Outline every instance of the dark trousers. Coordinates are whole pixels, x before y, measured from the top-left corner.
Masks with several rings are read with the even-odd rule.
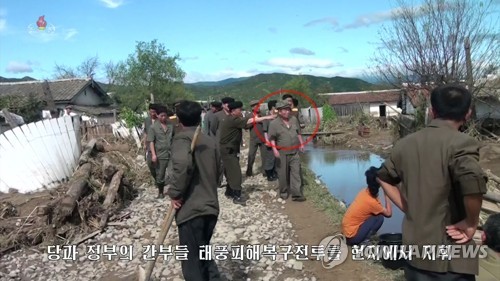
[[[429,271],[418,269],[409,265],[407,265],[404,270],[405,272],[405,279],[408,281],[476,281],[475,275],[467,274],[463,274],[451,272],[441,273]]]
[[[182,260],[181,264],[183,275],[186,281],[209,281],[221,280],[220,274],[213,258],[209,260],[200,260],[200,252],[201,246],[209,245],[217,222],[217,217],[212,215],[205,216],[200,216],[183,223],[178,226],[179,244],[187,246],[188,252],[187,260]]]
[[[227,148],[221,147],[221,157],[223,164],[226,178],[228,186],[233,190],[237,191],[241,191],[242,187],[242,179],[241,168],[239,159],[238,155],[238,151],[232,148]]]
[[[357,234],[355,236],[346,239],[346,243],[349,245],[358,245],[370,236],[375,234],[379,230],[383,223],[384,219],[385,218],[381,215],[376,215],[378,216],[372,216],[363,223],[358,230]]]
[[[265,156],[265,149],[266,149],[265,145],[260,142],[255,141],[251,140],[250,142],[249,149],[247,167],[247,173],[249,173],[253,171],[253,167],[256,157],[257,151],[260,147],[260,154],[261,158],[262,168],[264,168]]]
[[[302,183],[301,168],[301,163],[300,156],[298,152],[291,154],[286,154],[286,152],[280,152],[280,157],[277,163],[278,173],[279,187],[281,195],[290,194],[294,197],[302,197],[303,195]]]
[[[264,145],[265,147],[264,151],[263,156],[260,156],[264,158],[263,162],[264,170],[269,171],[269,170],[276,171],[276,162],[277,162],[272,149],[271,147],[268,147]]]
[[[163,187],[165,184],[166,174],[168,165],[170,160],[168,159],[157,159],[156,166],[155,164],[156,172],[155,170],[156,177],[156,179],[155,177],[157,187]]]
[[[147,165],[152,176],[155,181],[156,181],[156,168],[153,162],[152,161],[152,156],[150,151],[148,150],[146,155],[146,159]]]

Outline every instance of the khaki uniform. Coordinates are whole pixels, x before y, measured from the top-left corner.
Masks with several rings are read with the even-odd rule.
[[[264,136],[263,123],[261,122],[253,125],[249,128],[250,132],[249,152],[248,155],[247,169],[246,172],[247,176],[253,176],[253,167],[258,149],[260,149],[260,153],[262,165],[263,170],[265,159],[266,147],[264,141],[263,143]],[[260,131],[258,136],[256,130]],[[253,118],[252,114],[248,114],[252,117],[249,118]]]
[[[210,134],[215,140],[217,148],[220,154],[220,131],[221,125],[228,115],[226,114],[224,110],[220,110],[211,117],[211,120],[209,126]],[[226,176],[227,179],[227,174],[225,169],[224,168],[222,160],[222,156],[221,159],[221,163],[223,171],[222,175],[221,176],[220,182],[222,182],[222,176]]]
[[[209,136],[210,136],[210,130],[209,130],[211,119],[214,115],[213,111],[211,109],[207,111],[208,112],[204,115],[203,122],[203,133]]]
[[[185,280],[220,280],[220,275],[214,260],[200,260],[199,253],[200,246],[209,245],[219,214],[219,204],[217,190],[219,175],[221,173],[219,156],[214,139],[204,134],[199,135],[193,154],[191,154],[191,144],[197,127],[185,127],[174,138],[172,145],[172,180],[167,191],[169,198],[182,200],[182,206],[177,210],[175,217],[178,228],[179,244],[187,246],[188,254],[187,260],[180,261]]]
[[[425,128],[400,140],[394,147],[389,158],[385,161],[378,173],[378,177],[385,182],[395,185],[401,183],[400,191],[402,196],[407,201],[407,210],[403,222],[403,244],[416,245],[451,245],[455,242],[447,235],[445,226],[459,222],[465,218],[465,208],[462,196],[472,194],[484,194],[486,190],[486,178],[479,164],[479,145],[477,141],[451,127],[446,121],[435,119]],[[439,259],[434,260],[414,258],[408,263],[414,268],[426,271],[445,273],[450,274],[454,273],[474,275],[478,274],[478,259],[468,258]],[[475,241],[471,240],[466,245],[473,245]],[[410,274],[417,274],[414,269]],[[464,253],[456,253],[462,256]]]
[[[220,127],[219,135],[220,141],[220,150],[222,162],[225,170],[227,182],[230,191],[235,191],[241,193],[242,185],[242,177],[239,159],[240,148],[242,140],[242,130],[246,128],[249,117],[243,118],[230,115],[225,118]]]
[[[272,149],[272,146],[268,146],[264,143],[263,145],[265,149],[264,148],[263,159],[263,166],[264,170],[269,171],[273,171],[273,175],[276,170],[276,162],[277,162]],[[269,126],[271,122],[271,120],[265,120],[261,123],[263,124],[262,129],[263,129],[263,133],[269,133]]]
[[[155,170],[156,176],[155,178],[157,187],[162,190],[165,184],[166,175],[166,171],[169,163],[170,157],[170,150],[174,134],[174,125],[167,123],[165,130],[162,125],[159,121],[153,124],[148,135],[148,141],[154,143],[155,150],[157,158],[157,162],[155,166]]]
[[[268,135],[270,140],[274,140],[279,151],[280,157],[277,161],[280,195],[283,196],[287,196],[291,194],[293,198],[303,197],[301,170],[301,165],[299,151],[300,142],[298,137],[301,133],[301,131],[296,118],[292,116],[289,119],[289,127],[286,126],[281,116],[270,122]],[[289,149],[292,147],[297,147],[293,149]]]
[[[146,138],[145,145],[146,159],[147,165],[154,180],[155,178],[156,180],[156,169],[154,164],[152,161],[149,142]],[[148,136],[150,133],[150,131],[153,124],[154,124],[152,119],[149,116],[145,119],[144,124],[144,131]],[[156,121],[157,120],[153,121],[156,122]]]

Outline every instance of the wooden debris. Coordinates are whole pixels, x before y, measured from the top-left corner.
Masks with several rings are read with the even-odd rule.
[[[102,157],[102,170],[103,176],[106,181],[110,181],[118,169],[115,165],[113,165],[107,157]]]
[[[500,213],[500,204],[498,204],[484,200],[483,199],[482,206],[482,210],[483,210],[488,213]]]
[[[489,192],[483,195],[484,200],[485,199],[491,201],[495,203],[500,203],[500,194],[495,192]]]
[[[488,169],[489,170],[485,170],[487,177],[488,175],[489,180],[491,180],[497,183],[498,184],[500,184],[500,177],[499,177],[495,175]]]
[[[96,231],[73,242],[72,245],[78,245],[96,236],[100,233],[101,233],[100,229],[99,231]]]
[[[84,150],[81,155],[79,161],[79,165],[82,165],[88,162],[89,162],[89,160],[92,156],[92,154],[94,151],[96,143],[96,139],[91,139],[87,144],[84,149]]]
[[[69,188],[64,197],[59,201],[53,202],[54,208],[53,221],[57,226],[64,221],[67,216],[71,215],[76,205],[77,200],[87,191],[90,174],[92,165],[89,163],[85,163],[77,170],[71,179],[69,183]]]
[[[123,170],[119,170],[119,171],[115,173],[109,186],[109,187],[105,201],[103,202],[103,206],[104,212],[101,217],[100,226],[101,230],[105,228],[110,212],[110,208],[115,199],[124,173]]]
[[[103,141],[98,141],[96,144],[96,150],[100,152],[108,152],[113,151],[126,152],[130,151],[130,146],[127,144],[115,144],[113,145],[107,144]]]

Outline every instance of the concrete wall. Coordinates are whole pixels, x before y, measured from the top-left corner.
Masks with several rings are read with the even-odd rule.
[[[77,105],[88,106],[97,106],[101,104],[102,103],[102,99],[101,98],[91,87],[87,87],[87,88],[75,97],[73,101],[73,104]]]
[[[386,108],[386,117],[392,116],[396,116],[400,114],[401,113],[401,109],[399,108],[397,108],[397,102],[388,102]],[[370,115],[373,117],[380,117],[380,104],[376,103],[372,103],[371,105],[370,103]]]

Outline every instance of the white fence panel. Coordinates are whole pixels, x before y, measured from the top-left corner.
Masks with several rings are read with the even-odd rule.
[[[11,187],[21,193],[36,191],[43,188],[51,188],[68,179],[73,173],[76,167],[81,151],[79,123],[77,119],[73,120],[68,115],[60,118],[41,121],[24,125],[5,132],[0,137],[0,192],[8,192]]]

